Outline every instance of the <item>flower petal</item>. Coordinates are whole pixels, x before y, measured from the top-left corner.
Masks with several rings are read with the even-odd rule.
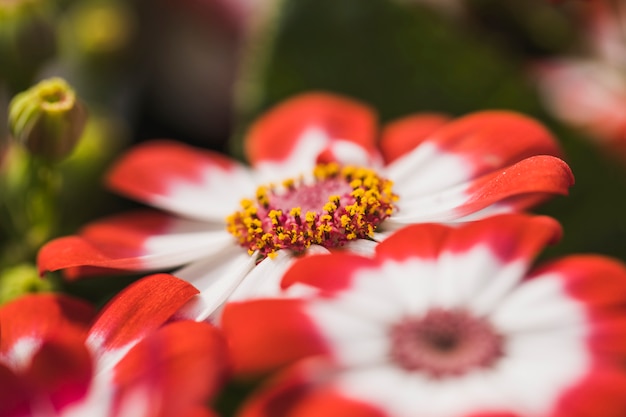
[[[4,305],[0,309],[0,357],[17,367],[26,366],[38,347],[45,341],[53,337],[82,338],[86,335],[89,325],[95,314],[95,309],[84,301],[60,294],[38,294],[36,295],[26,295]]]
[[[372,110],[359,102],[327,93],[307,93],[288,100],[278,105],[259,118],[252,126],[247,135],[245,145],[248,158],[255,168],[268,172],[279,171],[285,178],[312,169],[319,158],[326,160],[338,160],[344,162],[357,162],[363,164],[369,160],[378,160],[379,156],[375,146],[376,120]]]
[[[404,155],[412,151],[420,145],[423,141],[428,140],[429,136],[451,120],[448,115],[436,113],[421,113],[402,118],[391,123],[385,126],[379,145],[386,164],[389,164]]]
[[[75,267],[90,266],[113,269],[145,271],[172,268],[220,251],[231,243],[232,237],[219,225],[192,220],[176,218],[156,211],[140,210],[107,217],[84,227],[79,236],[72,236],[55,239],[44,246],[40,251],[38,257],[39,268],[42,272]]]
[[[314,417],[318,416],[333,417],[353,416],[358,417],[386,417],[387,415],[362,401],[348,398],[336,390],[319,384],[330,377],[335,371],[320,361],[303,361],[281,373],[258,391],[244,404],[240,416],[245,417]]]
[[[130,285],[111,300],[103,309],[89,331],[87,343],[98,356],[113,351],[128,347],[163,324],[186,302],[199,291],[186,282],[168,274],[158,274],[146,277]]]
[[[559,279],[563,284],[567,293],[586,306],[590,332],[588,341],[591,349],[598,354],[607,357],[613,357],[618,361],[626,360],[626,341],[623,336],[626,331],[626,320],[621,313],[626,299],[626,267],[621,263],[609,258],[597,255],[577,255],[564,258],[546,265],[534,272],[530,279],[536,280],[551,276]]]
[[[314,328],[302,309],[303,301],[296,299],[260,299],[243,302],[233,302],[225,305],[220,326],[223,330],[228,340],[234,365],[235,372],[245,375],[252,375],[266,372],[301,358],[326,352],[323,341],[319,338]],[[287,344],[275,342],[289,339]],[[249,348],[254,345],[254,349]]]
[[[7,417],[18,417],[29,416],[30,410],[30,392],[23,379],[19,377],[14,371],[0,362],[0,387],[3,387],[0,390],[0,415]]]
[[[350,284],[356,270],[376,266],[375,261],[353,253],[343,252],[329,254],[321,254],[304,257],[292,265],[290,269],[286,271],[281,282],[282,288],[288,288],[298,283],[314,287],[322,290],[322,294],[327,294],[347,288]]]
[[[201,292],[178,311],[176,316],[200,321],[209,318],[213,319],[218,315],[222,306],[255,266],[256,259],[241,248],[234,245],[215,255],[190,264],[173,273],[178,277],[194,285]]]
[[[432,259],[438,258],[443,251],[459,253],[464,252],[477,245],[486,246],[504,262],[512,262],[519,259],[523,259],[529,262],[549,243],[555,243],[561,237],[562,229],[557,221],[547,216],[532,216],[521,214],[507,214],[493,217],[477,222],[471,222],[456,228],[434,224],[423,224],[408,226],[391,235],[376,247],[377,258],[401,261],[413,257]]]
[[[89,351],[85,347],[83,338],[75,338],[71,339],[58,337],[53,340],[45,340],[33,357],[30,365],[24,374],[30,383],[30,388],[38,396],[45,397],[54,410],[58,411],[73,403],[78,402],[86,396],[92,379],[93,371],[92,358]]]
[[[151,334],[134,346],[115,367],[113,383],[119,387],[117,402],[117,409],[122,410],[132,408],[134,401],[141,401],[150,410],[144,415],[148,416],[171,417],[183,415],[204,405],[212,398],[225,380],[228,369],[228,354],[226,344],[220,332],[210,324],[187,321],[182,321],[169,324]]]
[[[161,140],[149,142],[135,147],[125,154],[116,164],[108,174],[107,183],[113,189],[127,196],[160,208],[185,216],[199,219],[220,222],[229,214],[236,209],[242,197],[253,194],[255,189],[253,180],[248,169],[237,162],[215,152],[198,149],[177,142]]]
[[[396,190],[402,198],[412,198],[465,183],[495,170],[500,170],[527,158],[538,155],[548,155],[557,156],[561,153],[557,142],[545,128],[534,120],[516,113],[504,111],[486,111],[475,113],[456,119],[437,130],[420,143],[415,149],[392,162],[385,170],[385,175],[396,183]],[[400,191],[400,187],[407,188]]]
[[[477,219],[477,213],[493,205],[500,205],[500,210],[506,209],[507,203],[511,201],[508,211],[524,208],[530,203],[536,203],[538,199],[546,198],[553,194],[567,194],[569,188],[574,182],[573,176],[567,164],[558,158],[543,155],[528,158],[509,167],[480,177],[469,183],[446,189],[427,195],[411,197],[411,190],[398,187],[401,198],[398,204],[398,212],[387,219],[383,225],[394,228],[407,224],[426,222],[447,222],[464,221],[466,216],[471,216],[467,219]],[[495,214],[488,211],[482,211],[485,216]],[[401,197],[404,190],[406,198]]]

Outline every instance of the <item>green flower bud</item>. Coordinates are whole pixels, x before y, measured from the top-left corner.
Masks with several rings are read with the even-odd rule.
[[[9,116],[9,128],[14,139],[27,148],[33,155],[37,155],[48,161],[58,161],[69,155],[74,148],[81,136],[84,129],[87,117],[86,109],[73,90],[65,81],[59,78],[52,78],[43,81],[28,90],[16,95],[10,103]]]
[[[22,264],[6,269],[0,273],[0,305],[25,294],[44,292],[54,291],[54,285],[53,281],[41,278],[38,273],[37,269],[34,265],[28,264]]]

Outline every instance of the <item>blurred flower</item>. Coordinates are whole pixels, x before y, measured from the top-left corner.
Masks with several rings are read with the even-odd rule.
[[[223,381],[226,370],[226,347],[219,332],[209,324],[186,321],[167,322],[170,317],[196,290],[188,284],[168,275],[155,275],[136,282],[105,306],[92,324],[93,308],[81,301],[62,294],[32,295],[21,298],[0,308],[0,323],[2,327],[0,348],[0,415],[5,416],[131,416],[135,417],[196,416],[212,416],[205,404]]]
[[[252,169],[219,154],[168,141],[149,142],[130,151],[114,166],[108,177],[109,186],[121,193],[171,212],[176,216],[146,210],[117,215],[88,225],[77,235],[51,241],[40,251],[38,263],[41,271],[75,268],[73,276],[91,272],[89,267],[146,271],[186,266],[174,274],[194,284],[203,293],[200,305],[190,306],[193,315],[203,320],[228,300],[279,293],[278,280],[295,255],[341,248],[369,253],[387,230],[414,223],[433,222],[456,223],[526,208],[555,194],[565,194],[574,180],[568,166],[556,156],[560,149],[550,134],[534,120],[510,112],[494,111],[477,113],[451,121],[440,115],[414,115],[386,126],[378,148],[374,112],[358,102],[327,94],[306,94],[281,104],[259,119],[248,132],[246,147]]]
[[[601,0],[578,3],[583,20],[581,27],[585,43],[583,53],[544,60],[533,65],[532,72],[543,95],[546,104],[554,114],[565,122],[583,130],[611,153],[618,153],[621,157],[626,158],[626,114],[621,110],[626,104],[626,4],[622,1]]]
[[[240,417],[337,416],[400,417],[422,415],[434,417],[487,416],[623,416],[626,411],[626,388],[624,324],[620,314],[626,301],[626,269],[623,264],[605,257],[588,255],[570,256],[529,271],[533,259],[544,246],[561,236],[559,224],[551,218],[506,214],[452,228],[435,224],[407,226],[377,246],[373,259],[347,253],[313,256],[297,261],[282,279],[286,288],[298,283],[318,288],[319,295],[303,299],[267,299],[227,304],[222,315],[222,326],[231,347],[235,368],[242,373],[259,373],[294,363],[255,396],[241,412]]]
[[[46,160],[57,161],[63,159],[71,153],[81,136],[87,119],[86,109],[77,97],[74,91],[62,78],[52,78],[43,81],[14,97],[10,103],[9,116],[9,127],[14,138],[32,153]]]

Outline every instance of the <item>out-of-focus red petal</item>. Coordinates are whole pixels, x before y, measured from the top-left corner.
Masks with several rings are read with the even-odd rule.
[[[371,405],[345,397],[324,383],[333,376],[334,370],[323,361],[313,360],[309,360],[300,362],[281,373],[258,391],[245,402],[239,417],[342,417],[346,416],[363,417],[388,417],[385,413]]]
[[[235,373],[245,375],[252,375],[264,373],[286,365],[298,359],[313,355],[325,353],[327,349],[312,323],[302,310],[303,301],[291,299],[273,300],[261,300],[237,303],[239,302],[228,303],[225,308],[221,320],[221,327],[227,337],[233,360]]]
[[[549,217],[543,216],[532,216],[521,214],[505,214],[491,217],[480,221],[470,222],[455,228],[434,224],[421,224],[409,226],[399,230],[378,245],[376,249],[377,257],[382,260],[391,259],[400,261],[412,257],[436,259],[442,251],[463,252],[478,245],[488,246],[492,252],[504,261],[513,261],[519,259],[531,260],[548,244],[556,242],[561,237],[561,228],[557,221]]]
[[[168,195],[172,180],[192,184],[202,184],[205,180],[202,170],[209,169],[217,169],[223,171],[228,171],[236,168],[239,164],[227,157],[216,152],[192,147],[179,142],[166,140],[153,140],[133,147],[119,159],[109,172],[107,176],[107,185],[116,191],[143,202],[150,202],[159,196]]]
[[[31,389],[36,393],[44,397],[57,411],[85,397],[89,388],[92,379],[93,365],[92,358],[85,346],[83,338],[55,338],[55,340],[46,340],[39,348],[33,357],[30,365],[24,376],[29,380]]]
[[[481,111],[459,118],[443,126],[433,134],[429,136],[428,141],[441,149],[463,157],[472,162],[474,177],[497,169],[503,168],[529,157],[537,155],[545,155],[560,156],[562,153],[557,141],[545,127],[532,118],[511,111]]]
[[[128,395],[133,395],[138,389],[146,395],[145,401],[153,407],[150,416],[159,417],[175,417],[183,415],[207,415],[201,412],[207,401],[215,395],[225,380],[229,369],[228,353],[226,344],[219,330],[209,324],[187,321],[168,324],[142,340],[130,350],[114,369],[114,384],[120,388],[120,394],[117,406],[123,408]]]
[[[556,417],[584,417],[591,416],[614,417],[623,417],[626,406],[626,375],[623,370],[616,367],[604,367],[600,366],[592,370],[587,376],[564,395],[557,405],[555,412],[552,415]]]
[[[166,274],[155,274],[135,282],[114,297],[102,310],[89,331],[89,340],[102,350],[109,350],[122,347],[139,339],[153,331],[163,324],[181,307],[191,298],[198,293],[197,289],[190,284],[173,276]]]
[[[245,148],[248,159],[253,165],[263,161],[280,161],[286,159],[291,154],[301,138],[303,133],[310,129],[318,129],[326,133],[330,139],[338,139],[350,141],[361,147],[371,154],[378,153],[375,146],[376,130],[376,118],[373,111],[362,103],[346,98],[328,93],[306,93],[287,100],[276,106],[260,117],[251,127],[246,137]],[[314,162],[317,156],[312,155]]]
[[[626,267],[619,261],[599,255],[573,255],[550,263],[537,270],[530,278],[547,274],[559,276],[563,283],[568,294],[584,304],[589,316],[589,343],[592,350],[605,358],[612,358],[620,363],[626,360],[626,301]]]
[[[61,337],[76,338],[84,337],[95,314],[94,308],[86,302],[66,295],[49,293],[51,294],[34,294],[21,297],[0,307],[0,355],[7,355],[14,346],[16,342],[23,338],[30,338],[42,343],[52,337],[57,338]]]
[[[389,124],[383,129],[381,140],[379,146],[384,159],[387,164],[416,148],[434,132],[450,121],[450,117],[446,115],[437,113],[423,113],[405,117]]]
[[[348,287],[352,279],[354,271],[360,268],[365,268],[374,266],[375,262],[370,259],[351,253],[334,253],[332,254],[320,254],[308,256],[300,259],[290,267],[284,275],[281,282],[281,287],[286,288],[296,283],[303,283],[320,289],[325,292],[334,292]]]
[[[29,416],[29,405],[31,393],[26,386],[24,379],[15,374],[13,370],[7,367],[0,362],[0,415],[4,417],[20,417]]]

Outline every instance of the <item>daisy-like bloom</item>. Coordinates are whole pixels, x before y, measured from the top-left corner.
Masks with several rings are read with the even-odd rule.
[[[4,417],[163,417],[171,416],[208,417],[215,415],[205,407],[207,400],[213,396],[226,376],[227,350],[221,333],[210,324],[191,321],[167,321],[197,290],[187,283],[172,276],[162,274],[145,278],[130,286],[104,307],[94,320],[94,309],[84,302],[61,294],[29,295],[0,307],[0,414]]]
[[[546,60],[533,65],[532,71],[548,108],[561,120],[583,131],[612,153],[626,158],[626,115],[620,109],[626,105],[626,4],[621,0],[599,0],[579,3],[583,22],[581,29],[586,53],[577,56],[571,55]]]
[[[330,94],[310,93],[291,99],[268,112],[252,126],[244,142],[251,168],[216,153],[169,141],[155,141],[140,145],[121,158],[108,175],[108,185],[118,192],[172,213],[141,211],[114,216],[88,225],[77,235],[54,240],[41,250],[38,263],[42,271],[73,268],[69,275],[80,275],[88,267],[146,271],[180,267],[173,274],[194,284],[203,296],[191,311],[196,318],[205,319],[227,300],[277,294],[280,277],[295,254],[323,252],[337,248],[369,252],[385,231],[413,223],[432,222],[458,223],[502,212],[522,210],[554,194],[565,194],[574,180],[568,166],[556,156],[560,153],[556,140],[536,121],[515,113],[503,111],[480,112],[453,120],[434,114],[410,116],[388,125],[377,140],[374,112],[363,104]]]
[[[588,416],[619,417],[626,414],[626,378],[623,310],[626,305],[626,266],[605,256],[573,255],[530,270],[532,260],[545,245],[560,237],[560,226],[552,218],[506,214],[456,227],[433,224],[412,225],[398,231],[377,246],[373,258],[344,252],[306,257],[297,261],[282,279],[287,289],[300,282],[318,289],[318,295],[294,299],[261,299],[227,303],[222,314],[222,327],[230,344],[236,371],[242,374],[256,374],[283,367],[276,377],[249,401],[239,415],[243,417],[299,417],[308,416],[399,417],[421,416],[436,417],[579,417]]]

